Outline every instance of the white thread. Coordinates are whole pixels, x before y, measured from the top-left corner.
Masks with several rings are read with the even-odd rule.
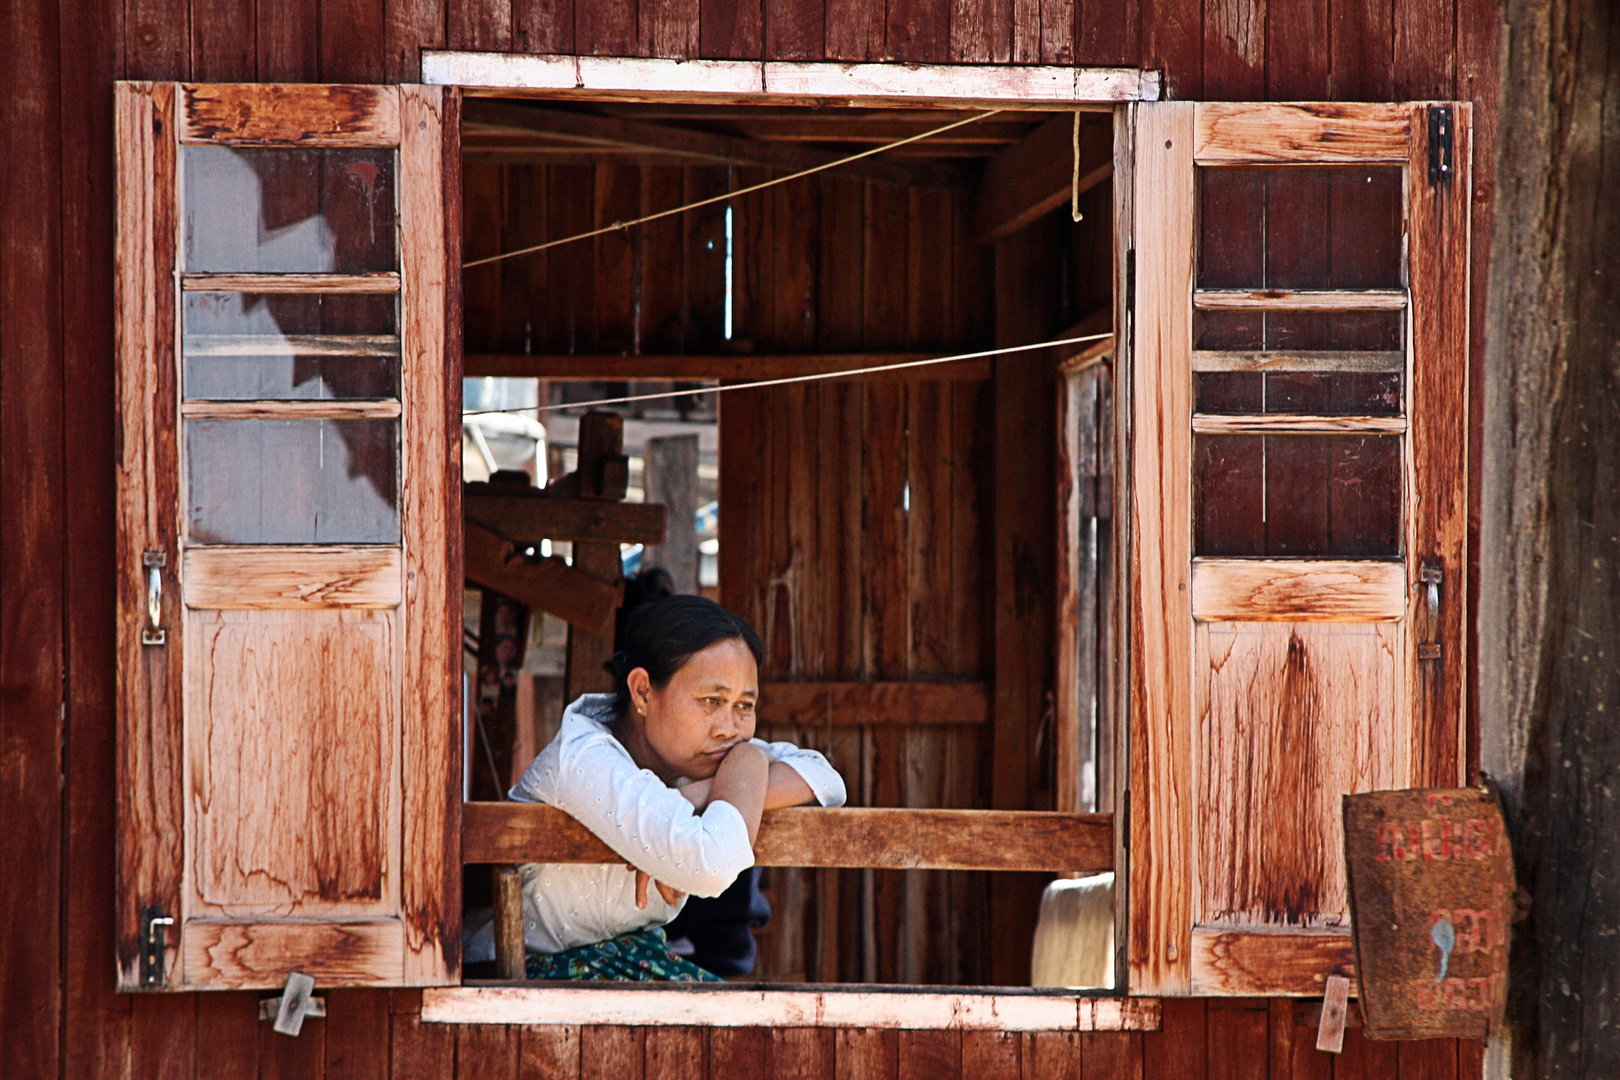
[[[464,411],[463,417],[518,412],[544,412],[655,400],[747,389],[753,389],[892,371],[1098,341],[1113,337],[1112,332],[1107,332],[933,358],[866,367],[733,384],[722,384],[701,389],[673,391],[519,408]]]
[[[533,253],[569,243],[630,228],[676,214],[729,200],[783,183],[831,169],[973,123],[1004,111],[999,109],[984,112],[963,120],[798,172],[759,183],[746,188],[669,209],[635,219],[617,222],[590,231],[528,247],[463,263],[462,268],[467,269]]]

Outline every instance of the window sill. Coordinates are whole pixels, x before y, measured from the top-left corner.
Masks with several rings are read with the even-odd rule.
[[[436,1023],[744,1027],[833,1027],[1015,1031],[1154,1031],[1160,1028],[1161,1011],[1159,999],[1097,996],[1041,990],[942,990],[906,987],[886,987],[785,989],[713,984],[643,984],[522,986],[498,985],[423,989],[421,1020]]]

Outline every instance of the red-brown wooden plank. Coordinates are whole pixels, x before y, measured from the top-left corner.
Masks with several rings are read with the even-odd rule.
[[[637,21],[636,0],[589,0],[585,3],[577,3],[575,9],[576,48],[581,55],[632,56],[644,54],[637,33]]]
[[[12,4],[0,17],[13,85],[0,109],[11,146],[5,187],[0,196],[0,393],[0,473],[5,476],[6,506],[0,517],[0,684],[5,687],[4,715],[0,721],[0,820],[6,823],[6,841],[0,848],[0,894],[10,915],[0,937],[0,1022],[7,1065],[21,1075],[55,1075],[60,1066],[62,801],[63,557],[65,498],[63,447],[61,200],[60,56],[55,9]]]
[[[510,1025],[480,1025],[457,1026],[456,1069],[456,1080],[516,1080],[518,1070],[521,1029]]]
[[[320,19],[321,23],[320,78],[326,82],[383,83],[387,66],[385,0],[322,0]]]
[[[204,1063],[203,1070],[210,1080],[257,1080],[260,1074],[260,1052],[261,1026],[269,1028],[259,1020],[259,994],[252,992],[224,992],[197,995],[195,1006],[198,1060]]]
[[[577,1080],[581,1072],[580,1049],[580,1027],[572,1025],[542,1025],[522,1028],[518,1080]]]
[[[1081,1073],[1087,1080],[1143,1080],[1143,1060],[1142,1056],[1143,1036],[1140,1032],[1085,1032],[1080,1035],[1083,1065]]]
[[[512,0],[513,47],[518,52],[549,54],[572,54],[575,50],[575,22],[576,0]]]
[[[191,39],[190,4],[182,0],[133,0],[125,5],[123,53],[125,71],[123,77],[128,79],[183,80],[191,78]],[[46,40],[54,38],[43,25],[39,25],[27,9],[19,6],[12,9],[16,17],[35,24],[36,31]],[[27,26],[18,26],[6,36],[8,41],[23,42],[29,38]],[[42,92],[52,81],[36,81],[35,86]],[[268,78],[264,75],[261,52],[260,78]]]
[[[505,51],[511,48],[512,32],[512,0],[458,0],[448,6],[448,48],[475,51]]]
[[[420,50],[424,48],[442,48],[445,40],[445,0],[387,0],[384,34],[385,56],[385,81],[393,83],[412,83],[420,80]]]
[[[889,0],[887,7],[887,23],[884,56],[890,59],[918,63],[941,63],[947,60],[950,0]]]
[[[834,1030],[821,1028],[778,1028],[771,1031],[772,1042],[769,1072],[764,1074],[769,1080],[831,1080],[835,1068]]]
[[[79,401],[64,413],[64,444],[75,449],[64,460],[64,486],[74,497],[65,501],[63,555],[72,570],[63,579],[66,680],[64,685],[65,815],[62,992],[68,1006],[62,1011],[62,1077],[115,1076],[128,1049],[131,998],[113,993],[106,962],[114,954],[113,883],[115,813],[107,794],[115,784],[115,565],[106,557],[105,524],[115,516],[114,477],[106,463],[116,460],[112,284],[113,205],[101,194],[114,189],[112,112],[100,94],[67,93],[60,103],[63,214],[61,221],[62,264],[76,287],[60,290],[64,327],[60,376]],[[69,0],[59,6],[63,60],[85,86],[105,86],[123,74],[123,8],[90,0]]]
[[[696,59],[699,54],[699,29],[700,23],[699,0],[640,0],[638,16],[642,53],[650,56],[680,59]]]
[[[1427,1039],[1397,1042],[1398,1073],[1400,1080],[1458,1080],[1458,1048],[1460,1040],[1452,1039]]]
[[[324,1080],[326,1019],[306,1017],[297,1038],[275,1032],[269,1022],[259,1024],[259,1080]],[[199,1076],[207,1075],[212,1050],[199,1016],[198,1039],[198,1056]]]
[[[1076,64],[1090,66],[1135,65],[1138,52],[1138,0],[1076,0]]]
[[[685,289],[684,256],[690,249],[684,244],[682,215],[677,215],[639,227],[636,242],[639,248],[640,285],[638,352],[681,352],[684,344],[684,314],[682,306]],[[677,166],[646,166],[641,171],[641,214],[647,214],[683,204],[685,170]]]
[[[212,3],[195,5],[192,10],[191,45],[191,69],[194,80],[211,82],[254,81],[257,66],[254,0],[216,0]]]
[[[1329,76],[1328,98],[1338,101],[1393,101],[1393,0],[1333,0],[1329,38]]]
[[[700,50],[703,58],[761,59],[762,31],[761,8],[757,0],[701,0],[700,13]]]
[[[1079,1032],[1035,1032],[1026,1037],[1028,1056],[1024,1073],[1028,1080],[1077,1080],[1082,1074],[1082,1053]]]
[[[1267,10],[1266,46],[1266,98],[1275,101],[1324,100],[1329,94],[1330,58],[1329,7],[1328,0],[1293,0],[1287,3],[1273,5]]]
[[[772,1053],[771,1028],[714,1028],[710,1035],[710,1080],[758,1080],[769,1073]]]
[[[857,61],[878,59],[883,55],[886,26],[886,13],[883,6],[863,0],[826,0],[824,58],[828,60]]]
[[[1209,1054],[1207,1004],[1203,999],[1181,998],[1165,998],[1162,1003],[1160,1031],[1143,1033],[1143,1080],[1206,1080],[1207,1066]]]
[[[1024,1076],[1023,1065],[1025,1036],[1019,1032],[965,1031],[961,1035],[962,1075],[973,1080],[1020,1080]]]
[[[1394,101],[1446,100],[1454,97],[1456,50],[1454,8],[1453,0],[1395,0],[1393,6],[1394,28],[1392,62]]]
[[[898,1036],[897,1056],[898,1060],[898,1080],[953,1080],[963,1077],[961,1035],[960,1030],[901,1030]]]
[[[312,83],[320,80],[319,32],[320,16],[318,0],[277,0],[277,2],[257,5],[258,80],[264,82]]]
[[[653,1027],[646,1030],[644,1051],[645,1073],[644,1080],[684,1080],[688,1078],[705,1077],[708,1073],[708,1045],[710,1029],[694,1027]]]
[[[1184,100],[1203,100],[1203,67],[1202,7],[1199,0],[1140,0],[1140,62],[1144,68],[1163,70],[1165,98]]]
[[[986,2],[982,0],[953,0],[949,20],[949,61],[955,63],[985,63],[1006,64],[1011,56],[1013,5],[1007,2]]]
[[[193,1080],[197,1073],[198,1055],[196,995],[190,994],[138,995],[133,1001],[127,1075],[145,1080]]]
[[[645,1029],[636,1027],[594,1026],[580,1028],[580,1059],[582,1080],[643,1080]]]
[[[766,60],[820,61],[825,53],[825,0],[763,0],[765,33],[764,54]]]
[[[456,1040],[456,1029],[450,1025],[422,1023],[419,1015],[420,993],[404,994],[397,991],[392,993],[392,1035],[390,1047],[390,1080],[443,1080],[454,1075]],[[401,1012],[401,1007],[415,1001],[416,1012]]]
[[[378,989],[356,988],[352,989],[333,989],[325,991],[327,1014],[325,1080],[386,1080],[389,1074],[386,1050],[389,1043],[389,991]]]

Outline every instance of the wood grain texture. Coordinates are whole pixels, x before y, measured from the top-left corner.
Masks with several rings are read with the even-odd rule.
[[[1297,162],[1338,163],[1405,162],[1408,151],[1408,115],[1403,105],[1330,103],[1292,105],[1219,103],[1202,103],[1197,110],[1195,162],[1200,165],[1228,165]]]
[[[1273,414],[1251,415],[1227,415],[1195,414],[1190,429],[1197,434],[1401,434],[1408,430],[1408,421],[1403,417],[1363,416],[1322,416]]]
[[[322,985],[398,985],[403,981],[404,927],[396,918],[368,922],[280,923],[189,921],[183,939],[184,963],[188,985],[212,989],[284,987],[291,971],[310,973]]]
[[[397,146],[400,142],[399,91],[392,87],[346,85],[225,84],[189,84],[182,87],[181,141],[249,145],[351,146]]]
[[[610,584],[555,556],[531,559],[519,554],[516,544],[477,521],[469,519],[464,523],[464,568],[467,579],[484,588],[493,589],[533,607],[553,614],[588,633],[599,634],[608,626],[621,601],[623,585]],[[594,540],[587,543],[601,544],[606,541]]]
[[[308,419],[362,420],[367,419],[394,419],[400,415],[401,405],[394,401],[362,402],[248,401],[231,402],[213,401],[186,401],[179,406],[182,419],[277,419],[281,420]]]
[[[1112,173],[1113,143],[1112,123],[1087,120],[1082,125],[1079,162],[1075,161],[1072,143],[1074,118],[1061,114],[1041,125],[1019,142],[1003,150],[987,163],[975,207],[975,223],[980,243],[996,243],[1070,199],[1074,189],[1074,170],[1078,170],[1081,193],[1106,180]]]
[[[245,609],[396,608],[402,600],[402,559],[398,548],[346,548],[328,547],[276,548],[189,547],[182,560],[182,588],[185,605],[197,609]]]
[[[386,868],[398,865],[396,852],[398,711],[397,620],[391,613],[310,611],[288,612],[189,612],[185,642],[189,892],[185,914],[306,916],[381,915],[396,910],[398,882]]]
[[[179,459],[172,274],[176,230],[174,92],[170,84],[127,84],[119,88],[117,121],[119,188],[115,287],[120,459],[118,473],[118,849],[118,951],[121,988],[139,987],[139,915],[147,905],[180,912],[183,838],[181,661],[184,640],[174,571],[178,560]],[[148,620],[144,552],[161,552],[165,559],[162,621],[168,636],[166,646],[142,646],[141,627]]]
[[[903,808],[797,808],[766,812],[755,847],[756,864],[764,866],[918,869],[1067,870],[1099,871],[1112,868],[1112,815],[1026,811],[939,810]],[[467,803],[463,811],[462,860],[467,863],[558,862],[621,862],[621,858],[565,812],[539,804]]]
[[[664,506],[648,503],[620,503],[543,495],[537,488],[513,488],[476,484],[465,488],[463,501],[466,517],[512,540],[534,544],[545,538],[553,541],[610,540],[622,543],[662,544],[669,514]]]
[[[1450,172],[1436,175],[1430,168],[1429,142],[1434,105],[1411,106],[1412,150],[1407,172],[1410,276],[1412,281],[1411,470],[1415,498],[1406,524],[1414,620],[1420,598],[1416,578],[1423,565],[1437,566],[1444,573],[1438,632],[1442,653],[1439,661],[1416,661],[1415,684],[1418,690],[1412,783],[1445,787],[1462,783],[1466,661],[1467,591],[1468,469],[1466,412],[1458,403],[1468,401],[1469,295],[1468,267],[1472,106],[1459,102],[1450,106],[1454,145]]]
[[[265,274],[189,273],[182,276],[182,288],[187,291],[218,291],[268,293],[394,293],[400,290],[400,275],[392,272],[376,272],[354,275],[314,273]]]
[[[759,710],[761,724],[818,727],[824,726],[893,725],[986,724],[990,718],[990,687],[982,682],[918,682],[762,682]]]
[[[1203,622],[1243,621],[1358,622],[1402,619],[1407,611],[1406,573],[1403,564],[1362,561],[1270,561],[1201,558],[1192,561],[1192,617]]]
[[[1153,1031],[1160,1025],[1161,1002],[1144,998],[1102,998],[1026,992],[1009,994],[940,992],[923,987],[896,992],[722,988],[708,985],[652,984],[590,989],[533,986],[429,988],[423,991],[422,1016],[425,1022],[445,1024],[614,1025],[608,1029],[596,1028],[598,1046],[608,1038],[646,1037],[636,1028],[710,1026],[710,1076],[769,1074],[773,1060],[771,1028],[788,1029],[827,1027],[947,1033],[966,1031]],[[581,1054],[588,1052],[592,1027],[585,1028]]]
[[[1189,296],[1192,283],[1193,145],[1195,106],[1177,103],[1137,107],[1134,207],[1137,281],[1132,386],[1131,611],[1131,756],[1130,848],[1153,856],[1131,860],[1128,983],[1132,993],[1187,993],[1190,988],[1190,941],[1193,883],[1192,814],[1195,801],[1191,678],[1187,663],[1192,654],[1192,627],[1188,581],[1190,570],[1190,379],[1184,374],[1191,342]]]
[[[1275,932],[1257,933],[1198,928],[1193,931],[1193,992],[1210,995],[1322,995],[1328,975],[1341,975],[1354,980],[1354,960],[1351,936],[1346,932]]]
[[[402,137],[399,173],[411,181],[402,185],[400,202],[402,289],[402,388],[408,411],[401,422],[404,459],[401,514],[405,564],[405,593],[402,655],[401,752],[406,763],[400,796],[403,819],[400,909],[406,926],[404,978],[411,986],[452,982],[458,977],[461,912],[460,875],[452,856],[460,833],[461,721],[460,713],[462,585],[460,392],[461,378],[460,238],[459,93],[452,89],[406,87],[400,90]]]
[[[1194,372],[1279,371],[1307,373],[1355,372],[1362,373],[1405,372],[1405,352],[1394,351],[1358,352],[1304,351],[1271,350],[1259,351],[1193,350]]]
[[[1324,312],[1402,310],[1407,306],[1407,296],[1404,290],[1347,290],[1323,291],[1278,289],[1258,291],[1199,289],[1194,294],[1194,306],[1200,310],[1217,311],[1253,311]]]
[[[1340,802],[1343,793],[1403,786],[1407,778],[1401,653],[1406,638],[1399,624],[1212,623],[1199,625],[1196,637],[1198,771],[1194,921],[1200,924],[1342,926],[1349,922]]]

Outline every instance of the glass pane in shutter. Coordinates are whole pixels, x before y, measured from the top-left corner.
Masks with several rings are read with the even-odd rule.
[[[187,272],[279,273],[364,273],[397,270],[394,151],[383,149],[257,149],[211,145],[183,147],[185,206],[183,249]]]
[[[221,292],[186,292],[183,313],[184,396],[189,400],[346,400],[398,398],[400,341],[397,334],[396,296],[369,294],[256,294]]]
[[[185,423],[185,453],[188,482],[187,528],[189,542],[197,544],[399,543],[400,535],[398,500],[399,424],[393,420],[262,419],[191,419]]]

